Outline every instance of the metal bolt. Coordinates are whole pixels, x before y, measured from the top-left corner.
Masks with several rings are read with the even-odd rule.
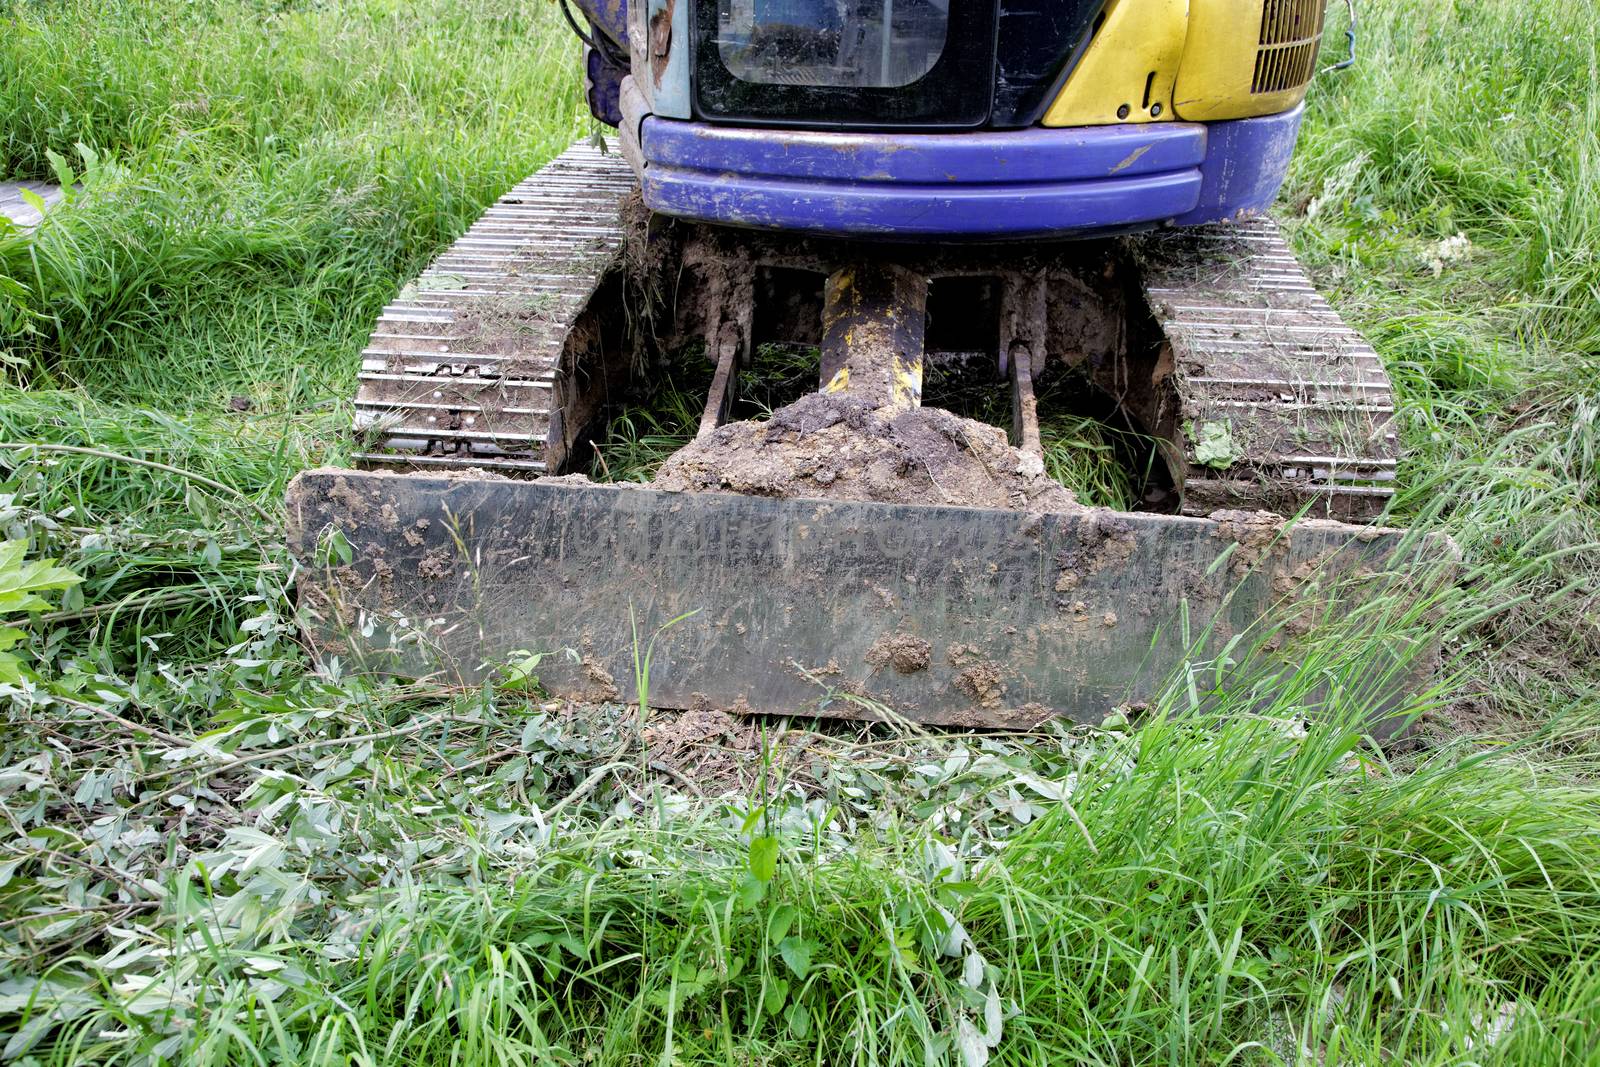
[[[1159,103],[1154,103],[1150,109],[1150,114],[1153,118],[1159,116],[1162,112],[1162,105]]]
[[[1129,105],[1125,103],[1119,107],[1116,114],[1119,119],[1126,119],[1129,115],[1131,110]]]

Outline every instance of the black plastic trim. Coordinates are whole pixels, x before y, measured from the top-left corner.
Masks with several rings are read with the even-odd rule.
[[[1055,77],[1044,91],[1031,101],[1025,109],[1019,109],[1004,121],[996,108],[991,121],[997,126],[1020,127],[1032,126],[1039,123],[1050,106],[1063,90],[1066,83],[1097,36],[1104,20],[1103,16],[1111,0],[1094,0],[1093,10],[1087,19],[1088,24],[1070,50]]]

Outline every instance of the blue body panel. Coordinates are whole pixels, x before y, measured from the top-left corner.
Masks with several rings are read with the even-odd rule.
[[[944,184],[854,183],[847,185],[757,177],[731,180],[702,172],[647,168],[644,195],[647,206],[664,214],[727,225],[808,232],[830,235],[937,238],[1078,235],[1133,227],[1187,213],[1197,203],[1201,180],[1196,170],[1113,179],[1083,179],[1051,183]]]
[[[666,121],[650,118],[644,122],[643,149],[651,163],[682,169],[814,182],[941,184],[956,186],[1005,183],[1031,184],[1131,176],[1195,168],[1203,162],[1207,147],[1206,125],[1191,123],[1065,128],[942,133],[864,132],[818,132]]]
[[[963,238],[1089,235],[1164,224],[1192,225],[1258,213],[1269,206],[1283,180],[1303,112],[1298,108],[1276,116],[1205,124],[1176,122],[1055,129],[922,133],[889,130],[866,133],[735,127],[645,117],[636,134],[645,202],[653,211],[727,225],[853,236]],[[636,133],[624,125],[624,139]]]
[[[1187,226],[1262,213],[1272,204],[1283,182],[1298,137],[1304,105],[1287,112],[1260,118],[1213,122],[1207,125],[1207,154],[1201,167],[1202,181],[1199,200],[1193,210],[1172,220],[1175,225]]]

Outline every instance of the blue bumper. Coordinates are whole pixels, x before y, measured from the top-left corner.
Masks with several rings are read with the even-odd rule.
[[[1089,235],[1165,224],[1192,225],[1257,213],[1269,206],[1282,182],[1303,115],[1300,107],[1277,116],[1205,124],[1181,122],[967,133],[831,132],[744,128],[643,117],[628,155],[643,164],[642,187],[647,206],[664,214],[727,225],[841,235],[958,238]],[[625,140],[635,127],[624,122]]]

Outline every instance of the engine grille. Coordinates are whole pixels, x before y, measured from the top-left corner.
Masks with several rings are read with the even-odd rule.
[[[1259,39],[1251,90],[1253,94],[1275,93],[1296,88],[1309,82],[1313,74],[1325,16],[1326,0],[1264,0]]]

